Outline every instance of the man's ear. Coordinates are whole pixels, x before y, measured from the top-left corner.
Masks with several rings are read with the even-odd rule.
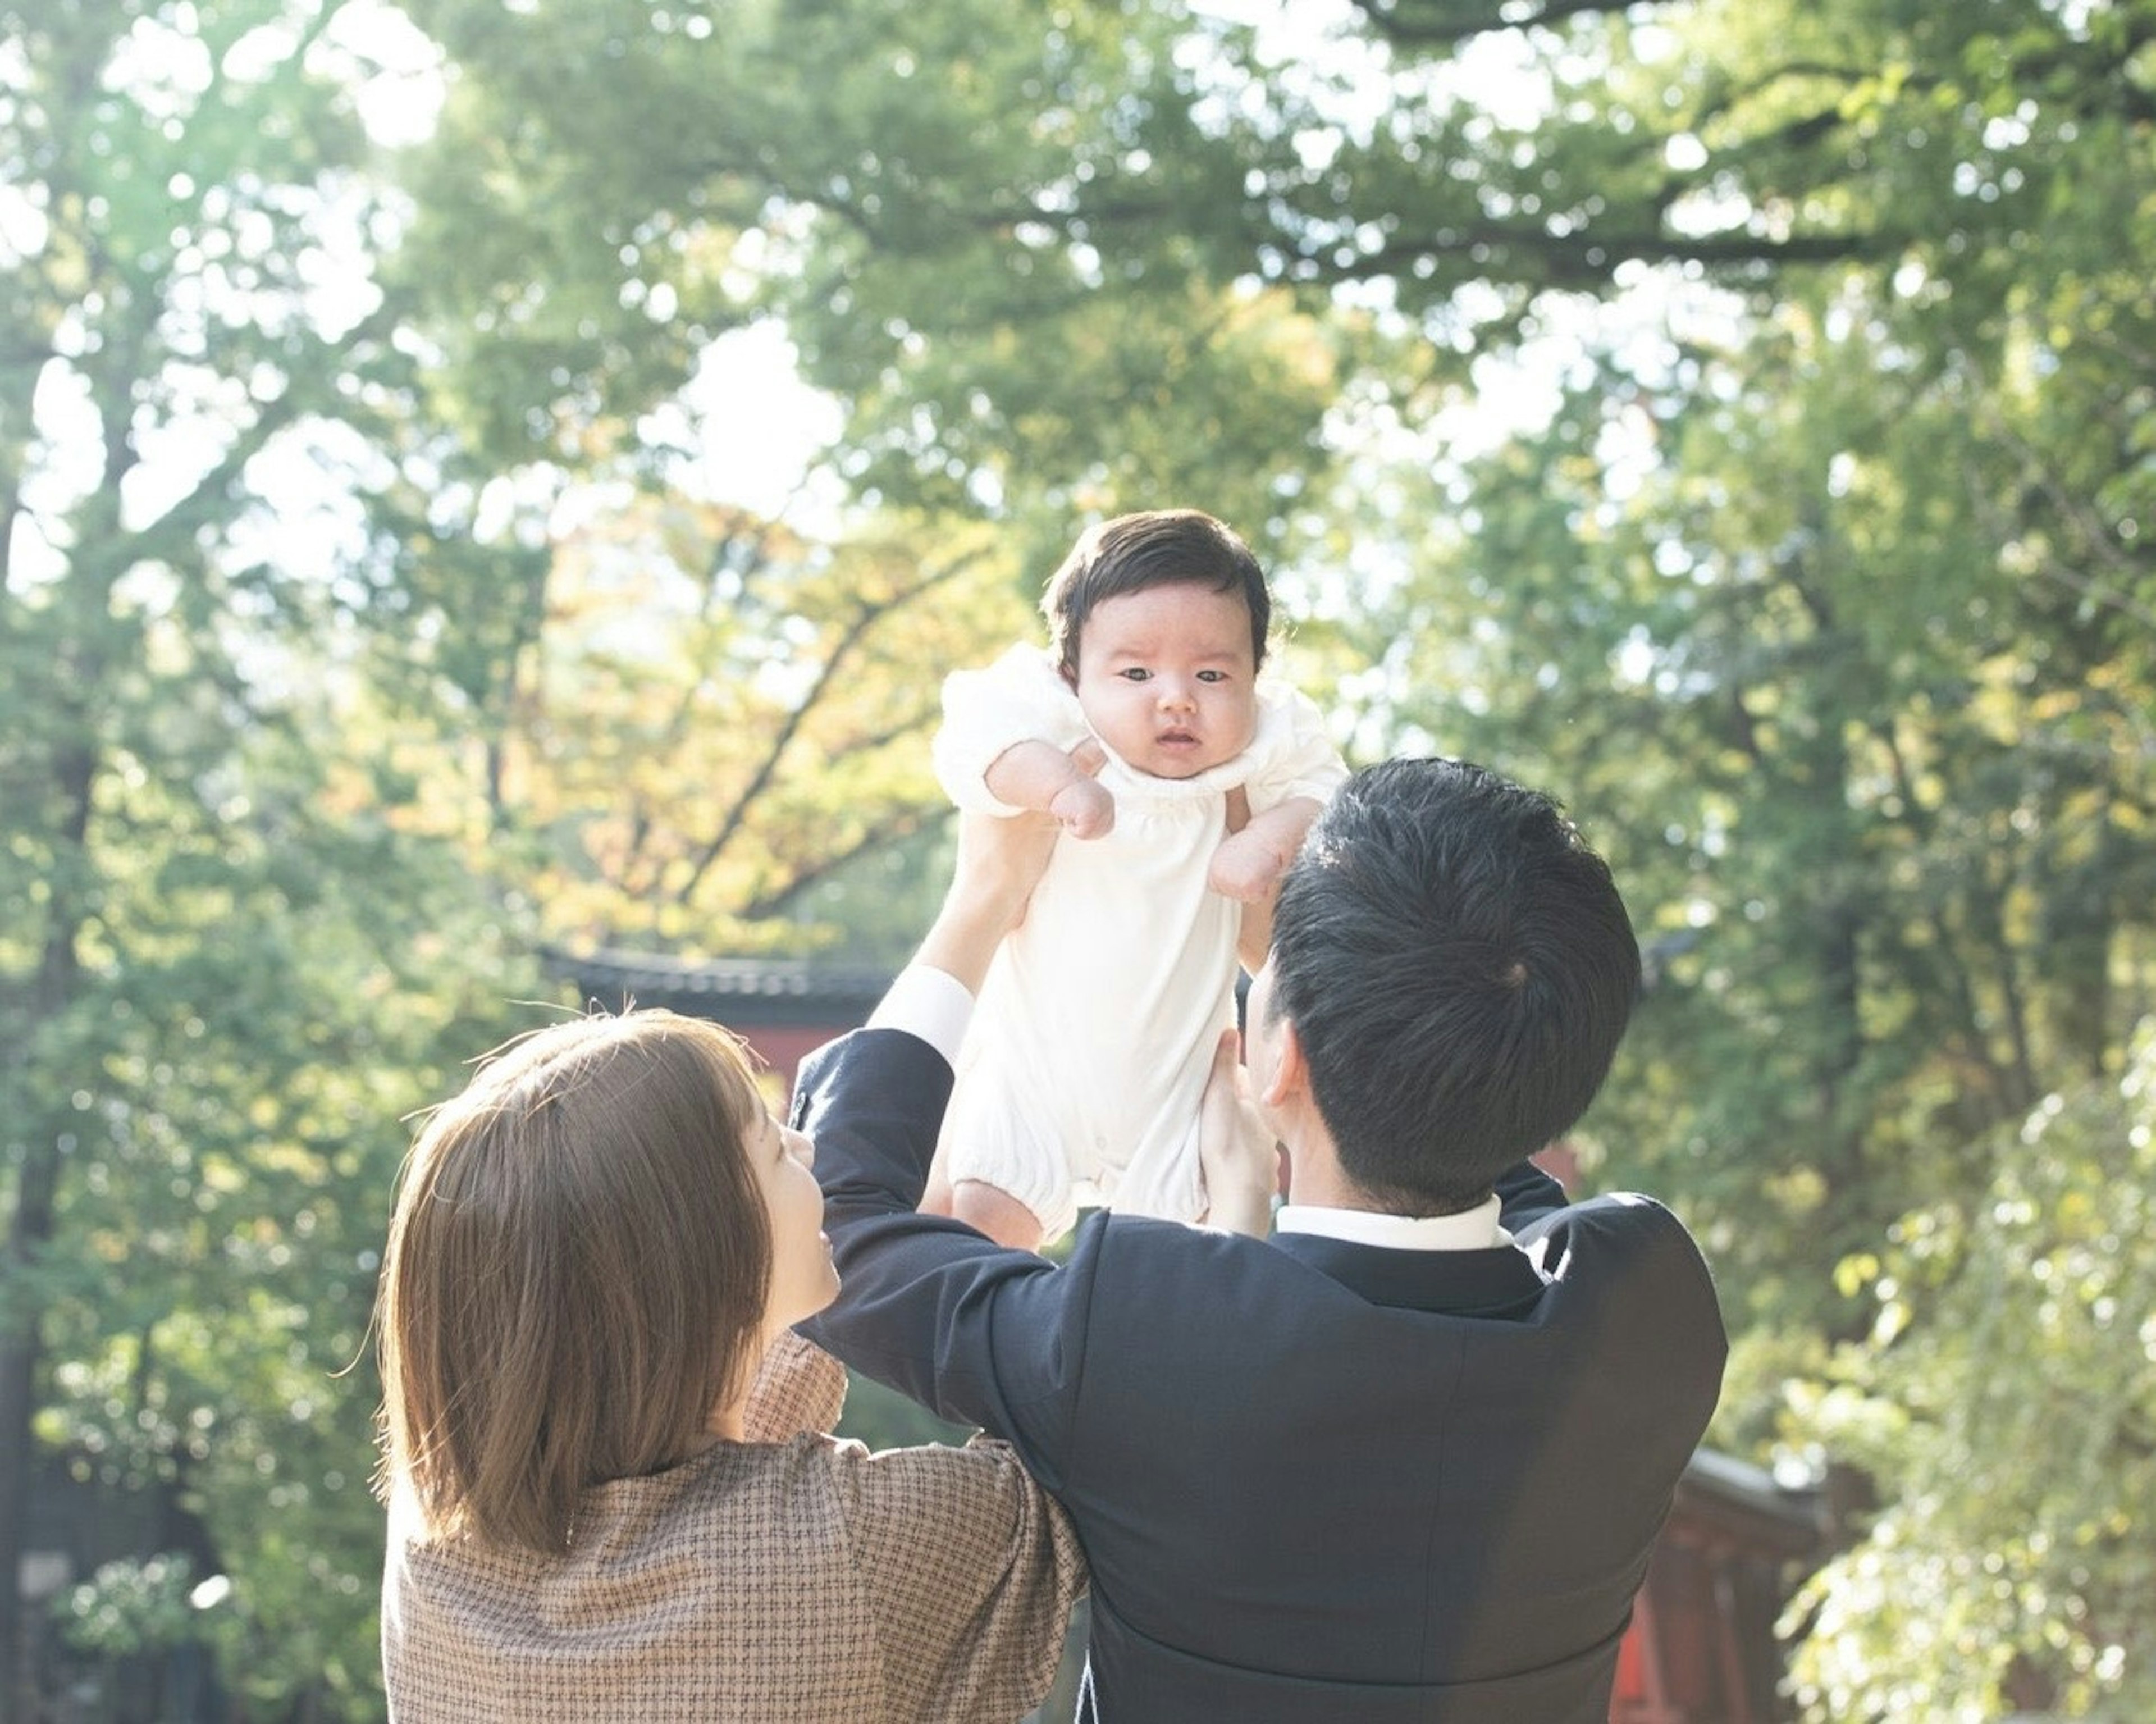
[[[1292,1021],[1281,1016],[1268,1034],[1276,1054],[1259,1099],[1265,1107],[1276,1109],[1284,1106],[1292,1097],[1308,1093],[1307,1065],[1301,1051],[1299,1037]]]

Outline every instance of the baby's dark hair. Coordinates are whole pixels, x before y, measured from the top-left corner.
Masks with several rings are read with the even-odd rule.
[[[1084,625],[1096,606],[1105,600],[1158,587],[1187,584],[1241,594],[1251,620],[1254,668],[1263,664],[1270,623],[1270,601],[1263,570],[1248,545],[1227,525],[1199,510],[1173,508],[1126,514],[1098,524],[1083,533],[1048,584],[1041,607],[1049,624],[1050,648],[1066,676],[1075,676]]]

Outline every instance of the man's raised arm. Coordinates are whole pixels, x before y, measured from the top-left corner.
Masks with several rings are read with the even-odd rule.
[[[976,996],[1002,938],[1022,920],[1029,898],[1045,867],[1060,830],[1054,820],[1036,814],[1008,817],[968,813],[962,815],[956,868],[942,907],[916,953],[914,963],[941,970]]]

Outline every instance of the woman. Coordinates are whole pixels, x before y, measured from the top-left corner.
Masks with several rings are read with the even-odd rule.
[[[1052,1677],[1083,1562],[1063,1516],[999,1444],[870,1453],[819,1433],[837,1418],[845,1380],[836,1363],[788,1332],[837,1292],[807,1140],[770,1116],[737,1042],[718,1026],[658,1010],[560,1022],[509,1046],[428,1122],[403,1175],[390,1232],[378,1314],[389,1537],[382,1612],[384,1667],[393,1715],[400,1721],[725,1719],[797,1724],[1013,1720],[1037,1701]]]

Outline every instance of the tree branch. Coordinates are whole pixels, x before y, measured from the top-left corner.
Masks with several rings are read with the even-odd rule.
[[[860,856],[882,846],[911,837],[949,814],[947,808],[913,806],[901,809],[870,825],[854,841],[836,848],[819,852],[814,859],[797,867],[783,884],[760,891],[741,909],[744,919],[762,919],[783,914],[798,898]]]
[[[958,576],[979,554],[973,552],[891,598],[862,602],[839,636],[803,699],[787,714],[746,784],[728,806],[715,834],[700,850],[686,878],[674,894],[675,903],[685,905],[712,866],[745,826],[755,802],[775,778],[781,761],[808,718],[834,688],[839,672],[880,620]]]
[[[719,574],[731,568],[739,570],[744,588],[769,565],[768,549],[773,534],[771,523],[760,523],[755,531],[747,533],[721,533],[711,541],[710,554],[705,560],[704,576],[706,588],[706,619],[711,617]],[[646,852],[655,824],[650,804],[640,800],[635,808],[620,876],[627,885]],[[686,734],[696,703],[698,688],[692,683],[681,690],[663,728],[660,748],[670,751]],[[644,893],[631,883],[627,888],[639,898]],[[736,558],[737,548],[746,545],[746,555]],[[699,872],[710,865],[708,858],[699,865]],[[656,884],[656,872],[650,877]]]
[[[1373,33],[1393,45],[1419,49],[1451,47],[1485,34],[1538,28],[1551,28],[1570,19],[1590,15],[1631,13],[1642,8],[1620,0],[1544,0],[1531,12],[1517,13],[1471,0],[1352,0],[1357,9],[1364,14]]]

